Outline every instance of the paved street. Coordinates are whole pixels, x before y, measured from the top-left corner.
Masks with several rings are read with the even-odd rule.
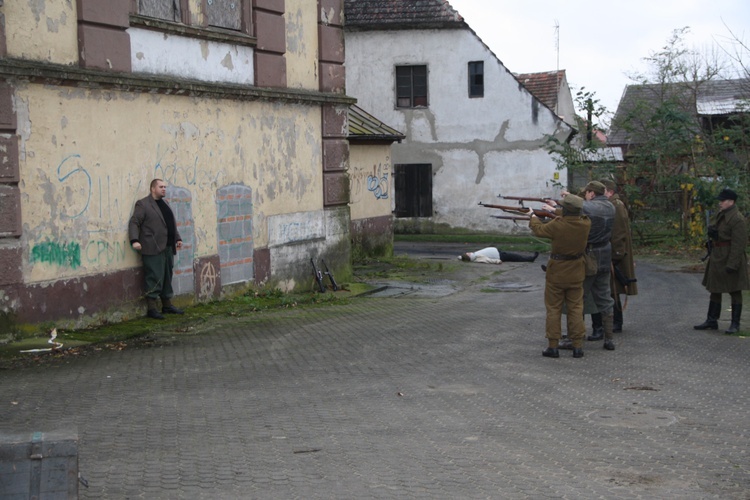
[[[264,312],[246,317],[212,320],[189,332],[163,332],[150,347],[107,351],[61,363],[1,372],[0,432],[78,430],[80,470],[90,486],[79,490],[81,499],[162,499],[461,498],[750,499],[750,404],[748,396],[750,339],[722,335],[729,315],[724,311],[719,332],[695,332],[691,326],[704,320],[709,295],[700,285],[700,276],[639,261],[639,296],[631,299],[615,352],[604,351],[600,343],[586,342],[584,359],[572,359],[570,351],[561,351],[561,359],[543,359],[543,257],[533,264],[466,264],[466,278],[395,287],[340,305]],[[457,252],[434,250],[425,252],[430,259],[454,259]]]

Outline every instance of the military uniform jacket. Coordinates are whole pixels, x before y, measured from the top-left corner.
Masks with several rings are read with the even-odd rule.
[[[612,258],[612,249],[610,241],[612,237],[612,229],[614,224],[615,212],[615,208],[606,196],[602,195],[597,195],[591,200],[583,201],[583,214],[589,217],[591,221],[591,227],[588,238],[589,247],[589,251],[597,260],[598,268],[597,273],[610,273]]]
[[[529,226],[534,234],[539,237],[551,239],[551,255],[556,256],[565,256],[567,259],[560,259],[550,258],[547,265],[546,280],[551,283],[574,283],[583,282],[585,275],[585,265],[583,257],[586,248],[591,222],[587,216],[569,215],[556,218],[546,223],[542,223],[537,217],[532,217],[530,221]]]
[[[159,207],[153,197],[150,195],[141,199],[136,202],[133,214],[129,222],[128,231],[130,241],[136,240],[140,242],[142,247],[141,252],[142,255],[157,255],[164,251],[167,247],[168,233],[167,225]],[[181,241],[181,236],[175,226],[175,241]],[[176,248],[172,250],[176,253]]]
[[[745,250],[747,243],[747,229],[745,220],[736,205],[720,212],[716,216],[713,222],[718,231],[718,240],[714,241],[714,245],[705,270],[702,283],[710,293],[727,293],[750,289],[750,280],[748,276],[747,261]],[[729,274],[727,268],[737,271]]]
[[[625,277],[633,279],[636,278],[632,247],[632,235],[630,227],[628,212],[624,204],[616,194],[609,199],[615,208],[615,215],[612,233],[611,243],[612,249],[612,262]],[[637,295],[637,283],[633,282],[627,286],[627,290],[622,286],[618,280],[613,279],[618,294]]]

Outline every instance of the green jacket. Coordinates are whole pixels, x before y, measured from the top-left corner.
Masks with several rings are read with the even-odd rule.
[[[547,265],[546,280],[551,283],[574,283],[583,282],[585,275],[585,265],[583,257],[587,244],[588,236],[592,221],[586,216],[570,216],[557,217],[546,223],[541,222],[538,217],[532,217],[529,223],[529,227],[536,236],[551,239],[551,255],[571,257],[570,259],[556,259],[551,257]]]

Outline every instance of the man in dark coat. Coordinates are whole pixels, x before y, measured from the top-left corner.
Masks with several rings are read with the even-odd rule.
[[[130,242],[133,249],[141,252],[146,286],[147,316],[156,319],[164,319],[162,313],[175,314],[183,314],[183,311],[172,305],[171,300],[173,296],[172,279],[175,253],[182,245],[181,237],[177,229],[175,215],[164,199],[166,192],[166,183],[160,179],[154,179],[150,185],[150,195],[137,201],[128,228]],[[162,300],[162,312],[157,309],[157,298]]]
[[[707,318],[704,323],[694,326],[696,330],[718,329],[718,321],[721,310],[722,293],[729,293],[732,307],[730,327],[724,333],[729,334],[738,333],[742,308],[742,291],[750,288],[745,250],[747,243],[747,229],[745,219],[736,205],[737,193],[730,189],[723,189],[717,197],[720,209],[707,230],[712,246],[708,264],[705,269],[702,283],[710,293],[710,298]]]
[[[544,224],[530,211],[529,227],[536,236],[551,239],[551,253],[546,272],[545,298],[546,314],[546,336],[549,346],[542,352],[544,357],[559,358],[558,346],[561,338],[561,319],[563,307],[567,307],[567,332],[573,347],[573,357],[579,358],[584,356],[582,347],[585,334],[585,325],[583,319],[583,283],[585,276],[584,254],[591,223],[587,217],[581,215],[583,200],[577,196],[568,194],[562,199],[562,216]]]

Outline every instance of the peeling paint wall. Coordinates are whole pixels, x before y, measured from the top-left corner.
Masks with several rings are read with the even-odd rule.
[[[74,64],[78,62],[77,25],[76,3],[72,0],[6,0],[0,4],[0,11],[5,15],[5,28],[8,56],[18,58],[62,64]]]
[[[375,217],[389,216],[393,209],[393,181],[392,177],[393,169],[390,157],[391,151],[391,145],[369,145],[351,144],[350,149],[350,163],[349,172],[351,195],[350,207],[352,221]]]
[[[433,167],[433,216],[427,220],[433,223],[481,231],[510,231],[514,226],[490,217],[488,210],[477,206],[478,202],[495,202],[499,193],[538,196],[558,195],[553,178],[566,179],[566,172],[557,172],[554,160],[544,148],[548,134],[564,140],[570,129],[531,96],[471,30],[446,30],[407,30],[346,33],[347,92],[358,99],[358,104],[394,128],[405,132],[408,139],[392,147],[393,164],[428,163]],[[408,109],[395,107],[395,69],[396,65],[428,65],[428,104],[426,108]],[[484,61],[484,98],[468,98],[468,65],[469,61]]]
[[[131,62],[133,71],[146,73],[179,76],[189,75],[200,80],[250,84],[254,81],[252,48],[241,46],[161,33],[155,31],[135,28],[127,29],[131,43]]]
[[[98,314],[132,310],[144,293],[141,258],[129,245],[127,229],[135,201],[148,195],[150,180],[159,177],[168,183],[167,195],[184,243],[175,260],[174,288],[181,301],[218,299],[226,286],[268,285],[289,289],[312,283],[308,259],[322,257],[338,272],[350,272],[348,165],[345,118],[347,107],[355,101],[344,94],[342,3],[325,0],[331,18],[323,19],[318,2],[295,0],[253,2],[253,16],[237,2],[218,12],[203,0],[181,2],[184,15],[159,19],[137,14],[139,2],[87,0],[0,0],[5,29],[0,31],[0,48],[9,57],[0,59],[0,193],[3,218],[0,229],[0,313],[14,314],[22,321],[68,320],[87,325]],[[211,25],[215,21],[232,23],[232,30]],[[217,19],[232,10],[230,18]],[[325,64],[325,76],[317,70]]]
[[[287,66],[287,84],[290,88],[313,89],[318,88],[318,66],[316,62],[318,57],[317,2],[302,0],[287,1],[285,18],[287,30],[286,42],[287,46],[286,58]]]
[[[36,85],[18,85],[16,94],[21,178],[23,241],[28,254],[24,256],[24,281],[38,282],[139,266],[139,258],[129,245],[126,226],[136,200],[147,195],[150,180],[157,177],[190,194],[195,241],[193,251],[196,258],[219,253],[218,221],[224,214],[218,214],[217,191],[232,185],[245,185],[252,191],[253,235],[255,246],[269,245],[268,220],[294,206],[297,212],[320,210],[322,185],[320,172],[321,156],[320,110],[314,107],[226,101],[66,88],[54,89]]]

